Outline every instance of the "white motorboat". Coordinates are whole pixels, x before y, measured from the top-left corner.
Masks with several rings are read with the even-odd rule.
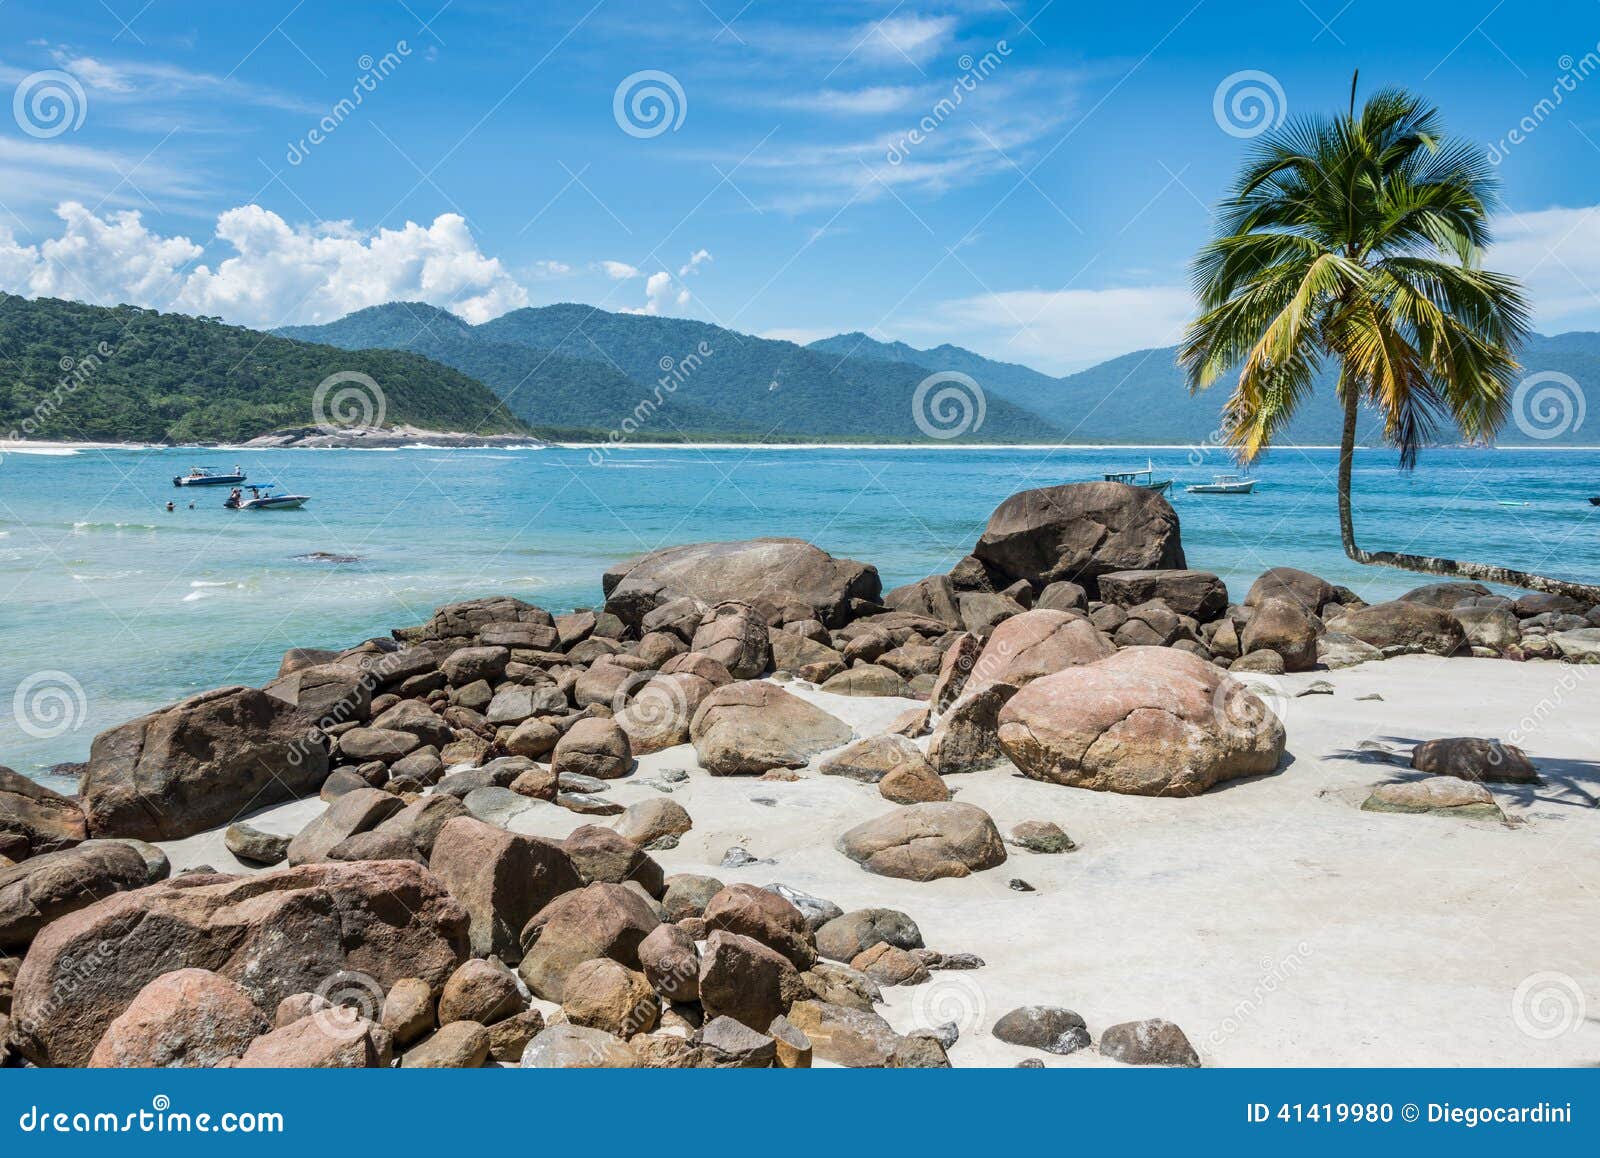
[[[309,500],[309,496],[275,493],[275,487],[271,484],[247,487],[249,493],[248,497],[237,487],[223,504],[227,509],[251,510],[299,509]]]
[[[202,486],[236,485],[244,482],[247,476],[236,468],[234,473],[215,473],[196,466],[187,475],[173,476],[173,485],[179,487]]]
[[[1233,474],[1214,475],[1212,482],[1208,484],[1197,484],[1186,487],[1186,492],[1193,494],[1220,494],[1235,495],[1251,493],[1258,480]]]

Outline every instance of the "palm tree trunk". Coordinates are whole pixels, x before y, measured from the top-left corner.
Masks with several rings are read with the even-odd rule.
[[[1600,604],[1600,586],[1579,583],[1483,563],[1386,551],[1370,552],[1361,549],[1355,541],[1351,495],[1354,445],[1360,402],[1360,392],[1355,383],[1341,379],[1344,411],[1338,477],[1338,493],[1341,539],[1346,555],[1358,563],[1383,566],[1426,574],[1500,584],[1543,592],[1564,595],[1592,604]]]

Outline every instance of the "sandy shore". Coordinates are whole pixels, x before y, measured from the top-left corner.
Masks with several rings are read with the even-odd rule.
[[[851,908],[880,904],[909,912],[933,949],[976,952],[989,963],[980,971],[939,973],[919,988],[888,989],[885,1015],[901,1030],[955,1020],[963,1033],[950,1055],[956,1065],[1009,1065],[1038,1053],[998,1042],[987,1032],[1000,1015],[1021,1004],[1059,1004],[1080,1012],[1095,1036],[1118,1021],[1161,1015],[1182,1026],[1207,1065],[1573,1065],[1600,1061],[1600,759],[1600,668],[1415,656],[1281,679],[1290,760],[1275,775],[1235,782],[1193,800],[1126,797],[1029,781],[1007,767],[948,780],[958,799],[988,809],[1003,833],[1022,819],[1054,819],[1079,843],[1078,852],[1050,857],[1013,849],[1007,864],[970,878],[916,883],[871,876],[833,849],[833,838],[849,826],[894,808],[871,787],[805,770],[796,783],[709,777],[686,746],[648,756],[607,794],[623,805],[655,794],[643,781],[667,767],[692,772],[673,794],[696,821],[678,848],[655,854],[668,872],[709,873],[726,882],[785,883]],[[1464,734],[1502,737],[1523,746],[1540,766],[1544,784],[1494,789],[1510,825],[1359,811],[1371,784],[1412,773],[1356,751],[1367,740],[1404,750],[1415,740]],[[866,735],[880,729],[910,701],[844,698],[789,684]],[[1539,1001],[1569,997],[1573,982],[1588,996],[1590,1018],[1567,1033],[1541,1038]],[[215,833],[165,845],[177,869],[199,863],[240,870]],[[513,823],[519,830],[558,838],[590,819],[553,806],[538,806]],[[255,818],[260,827],[293,833],[322,808],[307,799]],[[729,870],[716,866],[735,843],[774,863]],[[1334,685],[1334,695],[1293,696],[1318,679]],[[1052,1065],[1098,1065],[1085,1055],[1049,1060]],[[1009,879],[1022,878],[1038,891],[1012,891]]]

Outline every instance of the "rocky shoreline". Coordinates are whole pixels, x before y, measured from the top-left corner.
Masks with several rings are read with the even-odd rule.
[[[1023,492],[1000,505],[969,556],[948,572],[884,593],[875,568],[788,538],[664,548],[606,572],[602,607],[556,615],[517,599],[493,597],[440,607],[427,622],[343,649],[294,648],[266,688],[217,688],[100,734],[70,798],[0,769],[0,1050],[9,1064],[317,1066],[946,1066],[965,1035],[981,1034],[1026,1054],[1018,1065],[1069,1057],[1136,1064],[1200,1065],[1202,1044],[1156,1009],[1113,1022],[1035,997],[975,1018],[940,1016],[941,998],[981,991],[996,963],[974,951],[943,911],[1037,892],[1039,875],[1076,847],[1057,820],[1064,791],[1209,816],[1226,781],[1279,779],[1295,734],[1289,702],[1335,691],[1312,677],[1402,656],[1593,662],[1600,658],[1600,610],[1542,594],[1510,600],[1471,584],[1433,584],[1375,606],[1306,572],[1272,568],[1236,603],[1217,576],[1187,567],[1175,513],[1150,492],[1099,482]],[[1537,763],[1503,738],[1441,736],[1390,756],[1408,771],[1353,796],[1342,824],[1396,825],[1371,813],[1421,814],[1503,831],[1517,803],[1490,790],[1540,782]],[[716,855],[709,872],[667,872],[692,840]],[[793,850],[776,867],[747,832]],[[1019,792],[1037,809],[999,822]],[[759,885],[803,865],[809,878]]]

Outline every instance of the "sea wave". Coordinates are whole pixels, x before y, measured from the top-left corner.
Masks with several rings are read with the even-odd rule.
[[[99,522],[79,521],[72,524],[72,530],[76,533],[83,533],[97,531],[117,531],[130,530],[153,531],[157,530],[158,526],[154,524],[123,522]]]

